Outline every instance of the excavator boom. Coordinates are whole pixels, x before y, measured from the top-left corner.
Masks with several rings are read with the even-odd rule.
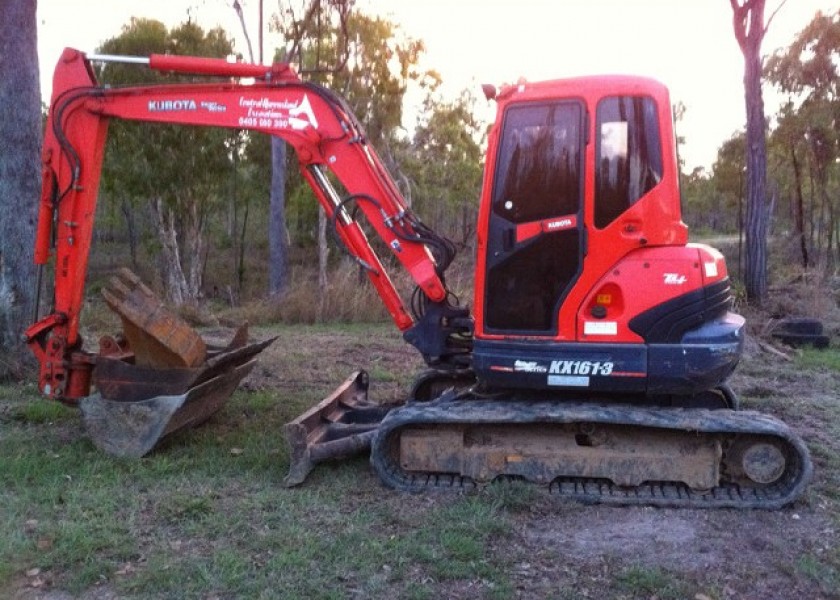
[[[146,64],[151,69],[225,77],[258,78],[254,84],[229,79],[219,82],[112,88],[97,85],[89,59],[82,53],[68,48],[57,65],[42,157],[43,180],[34,262],[42,266],[53,256],[56,264],[54,305],[52,311],[35,322],[26,332],[27,341],[41,363],[40,388],[49,396],[70,401],[88,395],[93,358],[80,352],[79,325],[107,127],[110,119],[215,127],[255,131],[280,137],[295,149],[301,170],[350,254],[361,264],[399,330],[407,332],[417,324],[349,208],[356,206],[416,283],[430,304],[441,306],[446,317],[459,316],[458,330],[468,332],[471,323],[467,312],[449,307],[441,262],[451,259],[447,241],[429,230],[413,215],[344,101],[325,88],[301,81],[288,65],[263,66],[229,63],[224,60],[154,55],[150,59],[101,56],[96,60],[120,60]],[[429,343],[427,335],[418,341],[429,361],[444,362],[463,353],[461,348],[447,348],[447,331]],[[330,173],[343,185],[343,194],[331,184]]]

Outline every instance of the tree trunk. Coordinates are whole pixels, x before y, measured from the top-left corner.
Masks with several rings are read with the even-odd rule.
[[[808,250],[804,222],[804,203],[800,168],[794,147],[791,146],[790,151],[794,174],[796,198],[794,213],[795,233],[798,239],[802,258],[802,264],[803,268],[807,268],[809,264]]]
[[[318,310],[319,319],[323,318],[323,314],[327,296],[328,279],[327,274],[329,252],[327,230],[327,218],[326,213],[323,207],[319,206],[318,215],[318,286],[319,301]]]
[[[232,140],[232,161],[231,188],[228,200],[228,212],[226,226],[226,233],[231,240],[234,252],[234,272],[238,268],[239,258],[242,251],[238,239],[239,234],[238,219],[238,156],[239,150],[238,139],[235,134]],[[240,289],[242,281],[238,281]]]
[[[128,234],[129,242],[130,257],[133,269],[137,271],[139,267],[137,251],[137,227],[134,209],[131,203],[126,198],[122,198],[120,202],[120,209],[124,217],[125,222]]]
[[[747,168],[746,191],[747,200],[746,213],[746,249],[744,277],[745,290],[748,299],[759,304],[767,297],[767,225],[766,192],[766,129],[761,82],[761,43],[765,34],[764,23],[764,10],[765,0],[729,0],[733,10],[733,24],[735,35],[743,54],[745,63],[744,80],[747,123],[746,134],[746,160]]]
[[[288,274],[288,243],[286,235],[285,193],[286,173],[286,145],[284,141],[272,136],[271,143],[272,172],[270,192],[269,229],[269,292],[271,296],[281,297],[289,287]]]
[[[186,296],[185,300],[189,303],[195,303],[202,297],[202,291],[206,252],[206,241],[203,234],[204,219],[197,200],[192,197],[188,203],[187,210],[184,211],[186,219],[183,229],[187,249],[186,264],[186,284],[185,288]]]
[[[206,242],[203,235],[203,216],[197,200],[188,197],[182,201],[178,210],[168,206],[158,197],[152,203],[152,212],[161,245],[160,272],[167,300],[177,306],[189,303],[194,304],[201,298],[206,252]],[[175,211],[181,216],[180,227]]]
[[[818,242],[817,231],[816,212],[817,212],[815,188],[813,169],[813,160],[809,160],[808,165],[809,201],[808,203],[809,235],[810,248],[812,249],[812,264],[820,264],[820,246]]]
[[[166,206],[161,199],[155,199],[152,204],[152,211],[159,240],[161,244],[160,265],[160,272],[167,300],[176,305],[182,305],[186,298],[186,280],[182,269],[173,212],[170,208]]]
[[[737,270],[739,279],[743,280],[743,271],[744,259],[743,255],[744,237],[744,198],[742,181],[739,180],[738,213],[738,257]]]
[[[250,202],[246,199],[242,221],[239,244],[239,250],[237,269],[237,275],[238,289],[241,295],[244,287],[245,264],[244,257],[246,245],[246,237],[249,214]]]
[[[826,243],[826,267],[829,272],[834,270],[835,264],[835,255],[834,251],[835,241],[834,235],[837,227],[837,222],[833,202],[828,192],[827,185],[823,187],[823,194],[827,212]]]
[[[41,142],[40,95],[36,29],[36,2],[32,0],[0,0],[0,104],[5,108],[0,123],[0,177],[0,376],[18,376],[27,355],[20,337],[23,329],[30,321],[34,299],[35,268],[32,259],[37,203],[40,191],[40,164],[39,157]]]

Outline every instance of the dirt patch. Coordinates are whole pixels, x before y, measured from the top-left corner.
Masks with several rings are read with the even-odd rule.
[[[808,582],[800,581],[791,568],[797,557],[824,554],[831,551],[837,539],[837,532],[831,516],[823,510],[809,508],[771,512],[764,511],[696,510],[667,510],[648,508],[623,508],[588,507],[567,512],[523,519],[518,541],[526,555],[540,560],[531,560],[534,570],[555,571],[557,565],[574,565],[583,573],[596,573],[606,564],[614,570],[633,568],[679,573],[682,580],[702,582],[715,573],[720,590],[727,586],[733,591],[727,597],[748,598],[793,598],[792,590],[801,587],[804,597],[821,597]]]
[[[45,585],[48,589],[49,582],[35,576],[18,582],[14,586],[15,591],[12,594],[12,600],[76,600],[77,597],[66,591],[46,589],[42,589]],[[83,596],[85,600],[115,600],[121,597],[110,585],[104,584],[87,589]]]

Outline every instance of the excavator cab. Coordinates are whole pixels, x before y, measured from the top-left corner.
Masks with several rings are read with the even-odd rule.
[[[668,90],[653,79],[617,77],[590,77],[506,87],[497,97],[498,113],[488,149],[486,178],[479,217],[480,230],[475,285],[476,324],[472,363],[479,381],[492,386],[565,392],[587,390],[622,394],[623,399],[661,394],[689,397],[721,385],[736,366],[741,353],[743,318],[728,312],[731,300],[725,263],[721,255],[709,247],[687,244],[687,228],[681,220],[678,175]],[[714,352],[692,351],[691,362],[678,359],[688,346],[714,347]]]
[[[483,281],[478,281],[482,293],[477,300],[483,306],[483,324],[486,331],[501,334],[526,333],[555,336],[557,331],[558,308],[579,277],[585,253],[584,218],[584,173],[585,109],[579,101],[550,100],[544,103],[528,103],[509,106],[504,113],[501,136],[492,170],[492,186],[490,195],[484,197],[487,233]]]

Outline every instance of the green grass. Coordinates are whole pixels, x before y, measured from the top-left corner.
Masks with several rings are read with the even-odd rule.
[[[840,549],[836,548],[826,556],[807,555],[800,557],[796,564],[796,569],[798,573],[816,583],[822,592],[830,597],[832,594],[837,595],[840,588]]]
[[[66,407],[56,402],[43,398],[38,397],[21,404],[17,405],[12,413],[12,417],[19,421],[31,424],[48,424],[74,418],[72,412]],[[28,394],[28,390],[23,393]]]
[[[615,585],[620,592],[629,594],[635,598],[656,598],[660,600],[680,600],[693,597],[690,586],[680,580],[679,576],[659,568],[633,566],[618,573],[615,579]]]
[[[540,492],[534,486],[520,480],[515,479],[511,480],[502,480],[495,482],[486,489],[486,493],[499,507],[503,508],[512,513],[518,513],[526,511],[539,502]]]
[[[0,450],[6,459],[0,468],[0,480],[3,490],[0,494],[0,504],[4,506],[3,541],[0,550],[0,563],[16,569],[37,567],[44,571],[67,573],[67,588],[78,591],[93,584],[114,565],[137,555],[138,551],[132,529],[136,513],[136,498],[125,494],[124,490],[133,488],[134,482],[130,475],[111,468],[108,460],[98,456],[87,442],[74,443],[60,450],[41,450],[9,452],[9,442],[15,442],[4,437]]]
[[[821,350],[809,347],[803,348],[797,359],[797,365],[802,368],[814,370],[824,369],[836,372],[840,372],[840,348],[834,346]]]
[[[184,581],[185,585],[178,591],[186,597],[201,597],[209,593],[235,595],[241,597],[271,597],[267,590],[281,590],[294,597],[331,598],[347,597],[341,589],[354,589],[364,597],[386,596],[386,589],[408,591],[407,583],[413,569],[419,568],[436,580],[472,577],[477,572],[493,581],[499,579],[492,566],[482,564],[488,537],[499,530],[496,520],[488,521],[493,507],[467,499],[457,502],[450,510],[421,517],[417,531],[381,533],[382,518],[387,519],[388,509],[360,507],[350,511],[341,508],[341,496],[326,496],[319,490],[294,492],[287,501],[279,501],[270,494],[249,490],[248,495],[222,512],[227,515],[234,513],[242,516],[224,520],[219,505],[209,509],[205,503],[195,503],[179,504],[178,516],[185,518],[173,520],[171,510],[167,515],[167,532],[177,543],[155,556],[125,587],[126,591],[167,595],[174,581]],[[463,527],[439,531],[441,519],[458,518],[466,512],[473,515]],[[186,545],[192,548],[188,556],[182,551]]]

